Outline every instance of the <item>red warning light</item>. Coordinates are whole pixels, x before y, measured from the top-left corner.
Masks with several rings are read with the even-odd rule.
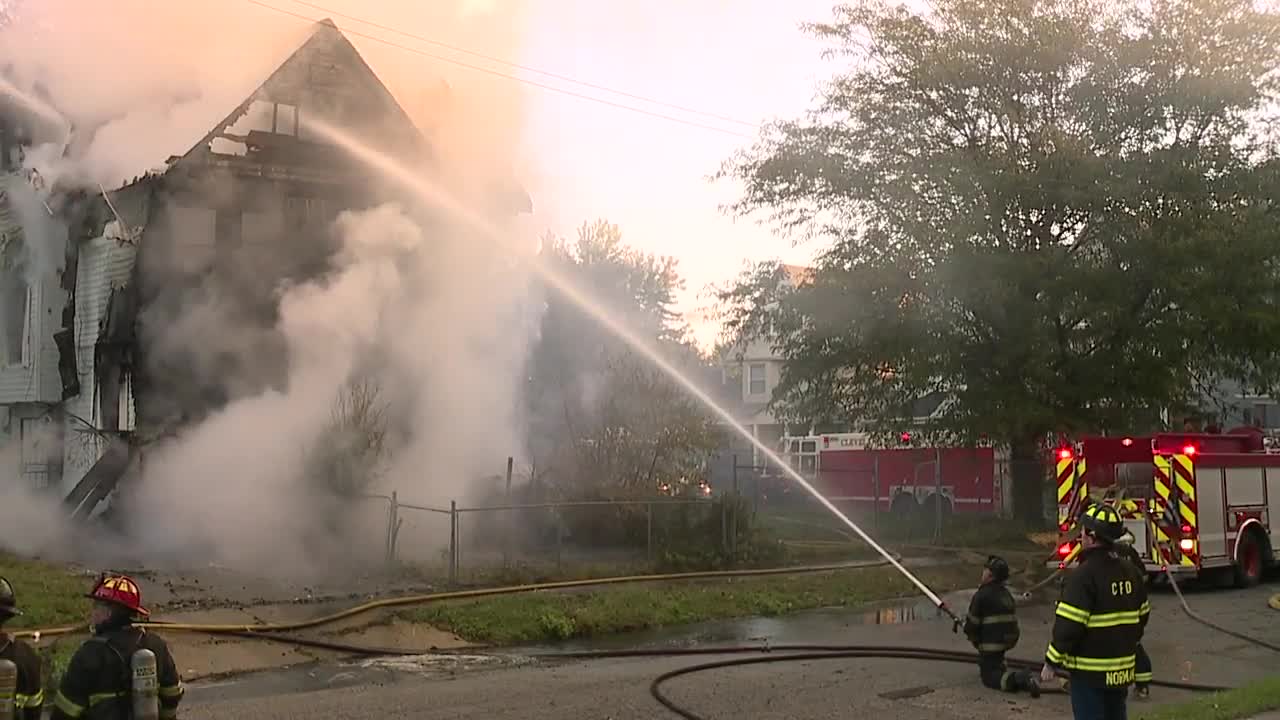
[[[1182,448],[1182,453],[1186,455],[1193,455],[1198,451],[1194,445],[1187,445]]]
[[[1058,451],[1058,458],[1061,460],[1067,460],[1072,458],[1072,451],[1067,448],[1063,448]]]
[[[1132,438],[1127,437],[1122,439],[1121,443],[1123,447],[1128,447],[1132,446],[1134,442]]]
[[[1180,529],[1182,534],[1187,535],[1185,534],[1190,534],[1192,529],[1190,525],[1186,524],[1183,524]]]
[[[1070,524],[1066,522],[1062,522],[1059,527],[1060,531],[1064,533],[1070,531]]]
[[[903,444],[910,444],[912,440],[912,436],[910,432],[902,432],[900,436],[900,442]]]
[[[1072,547],[1071,543],[1064,543],[1057,548],[1057,554],[1061,557],[1065,557],[1070,554]]]

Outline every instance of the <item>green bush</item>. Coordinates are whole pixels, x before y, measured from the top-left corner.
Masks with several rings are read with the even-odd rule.
[[[539,617],[538,625],[542,632],[543,637],[553,640],[564,640],[574,637],[578,634],[577,624],[573,618],[568,616],[559,610],[549,610],[542,611]]]
[[[521,512],[518,516],[479,512],[468,516],[469,541],[498,548],[506,532],[514,532],[520,546],[551,552],[555,546],[557,532],[562,532],[565,547],[633,550],[638,557],[647,556],[651,541],[653,558],[660,569],[673,572],[779,565],[787,559],[786,549],[773,533],[757,522],[747,501],[731,494],[696,502],[672,503],[668,498],[649,496],[607,497],[597,491],[559,500],[563,502],[602,501],[632,501],[625,503],[569,507]],[[513,489],[512,503],[530,502],[536,499],[518,496]]]

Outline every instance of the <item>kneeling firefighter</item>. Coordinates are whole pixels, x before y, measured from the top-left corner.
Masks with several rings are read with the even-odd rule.
[[[9,620],[22,614],[18,608],[13,588],[7,579],[0,577],[0,720],[40,720],[44,700],[40,657],[29,644],[16,640],[3,632],[3,625]]]
[[[79,648],[71,660],[54,701],[53,720],[84,718],[92,720],[171,720],[175,718],[184,690],[167,644],[159,637],[133,623],[150,615],[142,605],[139,587],[133,579],[122,575],[103,575],[88,596],[93,602],[90,619],[94,635]]]
[[[1009,670],[1005,662],[1005,654],[1016,646],[1020,636],[1014,598],[1005,585],[1010,573],[1009,565],[1002,557],[990,556],[984,566],[980,586],[972,598],[964,626],[965,635],[978,651],[980,678],[985,687],[1011,692],[1027,690],[1033,698],[1040,696],[1040,689],[1036,679],[1030,672]]]

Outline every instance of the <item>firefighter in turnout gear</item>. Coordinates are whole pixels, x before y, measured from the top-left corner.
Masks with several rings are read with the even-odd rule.
[[[1150,684],[1153,678],[1153,669],[1152,662],[1140,641],[1136,647],[1135,698],[1145,700],[1150,698]],[[1145,577],[1146,573],[1145,565],[1141,556],[1133,546],[1135,537],[1127,531],[1115,545],[1117,555],[1131,563],[1139,573],[1140,577]]]
[[[1005,585],[1010,573],[1009,564],[1000,557],[990,556],[984,566],[981,584],[972,598],[964,625],[964,634],[978,651],[980,678],[985,687],[1009,692],[1028,691],[1033,698],[1039,697],[1040,689],[1035,677],[1029,672],[1008,670],[1004,654],[1015,647],[1020,635],[1014,598]]]
[[[1047,682],[1060,672],[1069,674],[1071,703],[1075,720],[1125,720],[1128,686],[1135,682],[1137,648],[1141,640],[1150,611],[1143,575],[1117,554],[1115,544],[1126,532],[1120,514],[1108,504],[1097,504],[1086,509],[1081,517],[1081,552],[1078,566],[1067,578],[1056,609],[1051,641],[1046,651],[1041,680]]]
[[[54,700],[53,720],[84,718],[91,720],[174,720],[184,691],[174,660],[165,642],[159,637],[134,624],[150,614],[142,605],[139,587],[133,579],[122,575],[103,575],[88,596],[93,602],[90,620],[94,636],[82,645],[72,658]]]
[[[13,587],[7,579],[0,577],[0,717],[10,717],[14,720],[40,720],[44,702],[40,657],[29,644],[16,640],[3,632],[3,626],[9,620],[20,615]]]

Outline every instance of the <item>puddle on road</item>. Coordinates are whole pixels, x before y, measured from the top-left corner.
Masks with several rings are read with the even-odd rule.
[[[413,674],[434,675],[444,673],[451,673],[488,667],[510,667],[532,663],[532,659],[515,656],[502,655],[435,654],[427,655],[377,658],[361,661],[356,666],[365,669],[387,670]]]
[[[511,649],[512,654],[546,653],[599,650],[648,649],[669,649],[719,645],[757,644],[762,645],[807,644],[827,644],[851,627],[878,625],[904,625],[912,623],[934,622],[944,619],[943,613],[927,600],[900,602],[856,609],[832,608],[807,611],[774,617],[756,617],[701,623],[682,627],[660,628],[601,638],[591,638],[550,645]]]
[[[868,625],[892,625],[939,619],[943,617],[943,612],[931,603],[920,603],[884,608],[862,613],[848,619],[847,624]]]

